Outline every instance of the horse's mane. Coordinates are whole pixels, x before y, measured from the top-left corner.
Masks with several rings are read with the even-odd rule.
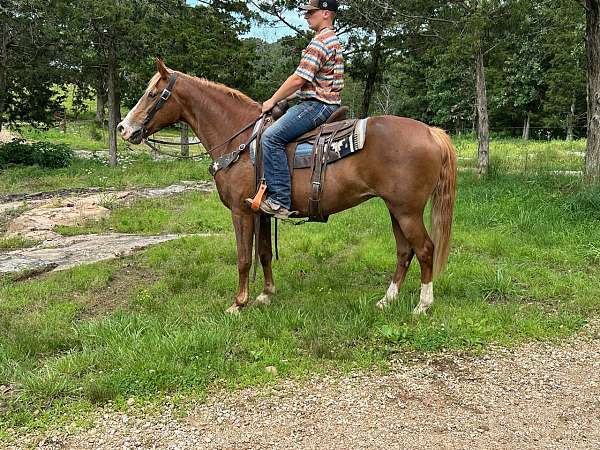
[[[237,90],[220,83],[211,81],[204,78],[200,78],[192,76],[180,72],[176,72],[180,75],[188,79],[192,82],[201,86],[212,88],[229,95],[249,105],[255,105],[258,103],[245,94]],[[147,88],[145,92],[147,93],[153,89],[161,78],[161,75],[158,71],[151,79],[148,84]],[[169,69],[168,69],[169,73],[175,72]]]
[[[220,83],[211,81],[206,79],[186,75],[194,82],[207,87],[215,89],[231,96],[238,99],[244,103],[251,105],[255,105],[258,103],[245,94],[235,89]]]

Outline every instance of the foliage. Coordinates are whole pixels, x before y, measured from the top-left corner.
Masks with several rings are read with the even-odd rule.
[[[306,44],[304,37],[285,37],[273,43],[268,43],[258,40],[254,40],[255,46],[255,54],[252,63],[252,69],[253,83],[249,93],[252,97],[258,100],[264,100],[270,97],[295,69],[300,59],[302,49]]]
[[[119,59],[123,67],[121,86],[124,102],[127,106],[133,106],[146,88],[146,84],[155,71],[153,57],[159,54],[170,68],[225,84],[247,92],[253,85],[251,63],[254,56],[254,42],[240,39],[238,35],[248,30],[248,22],[252,16],[245,2],[237,1],[204,4],[200,2],[193,6],[187,5],[183,2],[172,3],[170,11],[159,8],[155,12],[146,11],[146,21],[139,25],[145,43],[139,50],[139,59],[131,60],[125,52]],[[139,37],[136,41],[140,43]]]
[[[69,166],[73,162],[74,154],[70,147],[64,144],[55,144],[48,142],[44,142],[26,143],[24,140],[18,139],[4,144],[0,145],[0,168],[5,168],[11,165],[23,165],[27,166],[36,165],[43,168],[48,168],[55,169]]]
[[[16,0],[4,0],[0,6],[0,130],[4,123],[15,124],[21,122],[33,123],[43,127],[53,122],[53,113],[60,111],[61,97],[56,95],[55,86],[63,83],[64,71],[58,60],[59,49],[57,45],[59,31],[58,18],[54,11],[55,1],[37,0],[20,1]]]

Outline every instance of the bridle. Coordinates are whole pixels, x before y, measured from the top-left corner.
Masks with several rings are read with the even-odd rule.
[[[157,140],[148,137],[147,132],[147,126],[152,120],[158,111],[163,107],[167,100],[171,97],[172,91],[177,80],[177,74],[173,73],[169,79],[168,85],[163,90],[159,98],[148,112],[142,125],[141,131],[144,143],[154,151],[158,153],[164,153],[151,143],[174,145],[180,145],[180,143],[176,143]],[[210,166],[209,170],[213,176],[219,170],[226,168],[237,160],[239,156],[256,137],[257,133],[253,133],[249,140],[245,143],[240,145],[237,149],[230,153],[219,158]],[[226,140],[220,144],[206,151],[212,157],[212,152],[229,143],[240,135],[249,128],[255,125],[260,119],[264,117],[264,113],[261,113],[258,117],[247,124]],[[189,159],[199,157],[198,155],[184,157],[186,156],[167,155],[183,159]]]
[[[148,112],[144,121],[142,125],[142,136],[146,139],[147,133],[147,126],[157,113],[171,96],[173,88],[177,80],[177,74],[173,73],[170,78],[167,86],[163,90],[159,98]]]

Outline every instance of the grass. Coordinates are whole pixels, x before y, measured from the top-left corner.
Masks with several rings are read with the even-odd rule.
[[[160,402],[164,395],[202,397],[213,385],[236,387],[272,382],[274,376],[264,371],[267,366],[276,366],[280,377],[301,377],[310,373],[373,367],[385,369],[390,357],[415,352],[480,351],[492,343],[509,347],[528,340],[558,340],[575,332],[599,313],[600,239],[600,189],[586,187],[573,177],[541,176],[542,170],[521,174],[497,170],[481,181],[469,173],[460,173],[453,245],[447,272],[435,282],[436,302],[427,317],[415,318],[410,314],[419,297],[419,265],[414,261],[395,305],[381,313],[373,305],[384,294],[395,266],[395,251],[388,214],[382,201],[375,200],[331,217],[329,224],[280,225],[280,261],[274,263],[278,293],[270,307],[250,307],[237,318],[225,315],[237,285],[236,253],[229,213],[215,194],[190,193],[171,199],[144,200],[125,208],[116,208],[109,219],[61,231],[66,234],[112,231],[141,233],[219,231],[213,238],[189,237],[156,246],[131,257],[84,266],[22,282],[0,280],[0,384],[10,387],[9,395],[0,404],[0,436],[68,423],[104,404],[121,405],[132,395],[144,402]],[[105,176],[106,185],[168,184],[177,180],[204,176],[206,168],[195,163],[163,162],[133,161],[129,167],[112,169],[86,162],[72,169],[77,186],[94,185]],[[31,172],[18,177],[9,171],[0,177],[0,183],[7,191],[12,176],[20,190],[37,181]],[[65,186],[69,176],[60,170],[45,173],[44,186]],[[253,297],[261,291],[260,278],[251,288]]]
[[[546,174],[558,171],[582,171],[583,154],[585,153],[586,141],[582,139],[574,141],[535,141],[531,140],[526,142],[520,139],[492,139],[490,146],[490,158],[492,169],[504,173],[509,171],[524,174]],[[468,168],[477,168],[477,148],[472,139],[454,139],[459,159],[459,167]]]
[[[0,238],[0,251],[8,251],[25,248],[32,247],[40,243],[39,241],[31,239],[24,238],[19,236],[13,236],[7,237]]]
[[[38,129],[28,126],[24,126],[19,130],[19,134],[24,138],[28,140],[42,140],[66,144],[77,150],[86,150],[94,152],[100,151],[108,149],[108,132],[106,128],[101,128],[92,120],[86,121],[72,121],[67,123],[66,133],[57,128],[51,128],[46,130]],[[124,153],[129,148],[145,150],[145,146],[129,144],[118,138],[117,143],[118,150]],[[174,138],[179,136],[179,131],[175,128],[171,128],[160,131],[160,137]],[[192,134],[190,141],[195,141]],[[190,149],[194,149],[193,145]]]
[[[58,170],[41,168],[36,166],[22,167],[13,167],[2,172],[0,179],[0,194],[50,191],[73,188],[95,187],[108,188],[128,188],[146,186],[164,186],[177,183],[183,180],[208,180],[210,176],[207,170],[208,164],[206,160],[195,161],[189,160],[167,160],[153,161],[149,155],[135,153],[121,155],[119,166],[109,167],[106,162],[98,159],[87,160],[77,158],[71,166]]]
[[[171,197],[140,200],[130,207],[124,208],[115,208],[112,214],[107,218],[97,221],[91,221],[82,226],[60,226],[55,230],[64,235],[75,235],[112,232],[140,234],[181,233],[191,234],[205,232],[219,232],[230,231],[230,214],[226,208],[216,209],[213,214],[206,216],[203,212],[208,208],[214,207],[214,199],[203,194],[193,193],[187,193],[178,196],[176,201]]]
[[[147,153],[147,148],[142,145],[137,146],[131,145],[126,147],[123,141],[118,140],[118,166],[110,167],[100,151],[106,149],[107,143],[93,139],[86,130],[92,125],[81,122],[71,122],[66,134],[57,129],[39,130],[28,127],[21,128],[20,135],[27,139],[49,141],[55,143],[64,143],[77,150],[88,150],[97,154],[91,159],[76,158],[72,165],[61,170],[46,169],[35,166],[16,166],[2,171],[0,178],[0,195],[11,193],[25,193],[87,187],[114,188],[125,188],[147,186],[164,186],[186,180],[210,180],[208,172],[208,155],[192,160],[173,160],[169,159],[155,160]],[[176,136],[176,130],[167,130],[161,133],[161,137]],[[168,148],[166,152],[176,154],[178,148]],[[190,150],[194,154],[200,150],[194,145]]]

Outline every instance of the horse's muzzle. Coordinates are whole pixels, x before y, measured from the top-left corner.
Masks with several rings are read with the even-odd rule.
[[[139,129],[132,133],[128,140],[131,143],[137,145],[141,143],[144,137],[144,131],[143,129]]]

